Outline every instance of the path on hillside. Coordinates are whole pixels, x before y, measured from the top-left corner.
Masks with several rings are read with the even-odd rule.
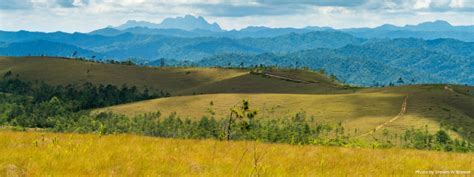
[[[378,130],[384,127],[388,124],[395,121],[400,118],[406,113],[407,109],[407,104],[408,96],[405,96],[404,100],[402,104],[401,109],[398,115],[397,115],[391,119],[387,121],[382,124],[379,125],[375,128],[369,132],[363,134],[356,137],[361,137],[370,135],[374,133]]]
[[[265,76],[276,78],[285,80],[294,82],[303,83],[317,83],[313,81],[308,81],[296,79],[283,76],[276,75],[267,73],[261,73]]]
[[[452,88],[448,85],[447,85],[443,88],[446,90],[453,93],[457,93],[452,89],[454,88]]]
[[[462,95],[467,96],[472,96],[466,93],[460,92],[454,89],[453,88],[452,86],[448,85],[447,84],[444,88],[446,91],[451,92],[453,93]]]

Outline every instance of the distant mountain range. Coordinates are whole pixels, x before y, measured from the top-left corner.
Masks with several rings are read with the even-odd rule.
[[[387,24],[373,28],[359,28],[337,29],[329,27],[323,27],[311,26],[303,28],[275,28],[252,26],[238,30],[222,30],[217,23],[210,24],[202,17],[196,17],[188,15],[184,17],[167,18],[159,24],[152,23],[144,21],[136,21],[132,20],[116,27],[109,27],[93,31],[89,33],[107,36],[112,36],[127,33],[150,35],[162,35],[180,37],[217,37],[240,38],[253,37],[251,38],[262,37],[272,37],[292,33],[305,33],[313,31],[333,31],[337,30],[345,32],[361,38],[407,38],[409,37],[427,39],[448,38],[472,42],[474,41],[474,25],[466,26],[454,26],[445,21],[424,22],[417,25],[412,25],[398,26]]]
[[[274,65],[284,67],[307,67],[313,69],[323,69],[348,83],[362,85],[386,85],[401,77],[405,79],[405,83],[453,83],[474,85],[474,26],[453,26],[443,21],[428,22],[415,25],[398,26],[388,25],[372,28],[335,29],[328,27],[285,28],[249,27],[239,30],[222,30],[217,23],[211,24],[201,17],[186,16],[175,18],[169,18],[158,24],[146,22],[130,21],[120,26],[101,29],[88,33],[71,33],[57,32],[51,33],[20,31],[16,32],[0,31],[0,55],[17,56],[37,56],[42,55],[87,58],[97,60],[113,59],[118,60],[131,60],[148,65],[158,65],[163,58],[168,65],[232,66]]]
[[[190,31],[195,30],[203,30],[214,31],[218,32],[222,30],[218,24],[216,23],[211,24],[207,22],[202,16],[196,17],[189,15],[183,17],[169,18],[164,19],[161,23],[157,24],[149,22],[143,21],[128,20],[125,24],[113,28],[119,30],[123,30],[131,28],[140,27],[148,28],[153,29],[178,29]]]
[[[43,33],[20,31],[22,32],[0,32],[0,40],[11,44],[22,43],[22,45],[27,45],[31,43],[31,48],[35,48],[35,42],[38,40],[44,40],[77,47],[82,49],[96,52],[102,54],[102,56],[119,60],[125,60],[131,58],[146,60],[156,60],[162,58],[195,61],[205,57],[223,53],[251,53],[255,54],[269,52],[283,53],[316,48],[335,48],[342,47],[348,44],[361,44],[366,39],[357,38],[346,33],[335,31],[317,31],[299,34],[293,33],[283,35],[269,38],[241,38],[237,39],[222,37],[204,37],[188,38],[158,35],[147,35],[127,33],[114,36],[93,35],[78,33],[71,34],[58,32],[59,33]],[[12,53],[4,53],[4,55],[21,54],[29,54],[26,50],[18,51],[12,50]],[[55,51],[44,51],[49,54]],[[7,44],[4,48],[8,47]]]
[[[345,82],[360,85],[389,85],[390,83],[397,84],[399,78],[405,79],[403,84],[422,83],[457,83],[474,84],[474,43],[467,43],[450,39],[425,40],[410,38],[401,39],[374,41],[368,41],[361,45],[354,45],[350,44],[340,48],[334,49],[323,48],[299,51],[281,55],[269,53],[259,54],[225,54],[209,57],[199,61],[196,65],[205,66],[226,66],[239,67],[242,65],[249,67],[258,65],[286,67],[291,68],[300,68],[307,67],[314,70],[325,69],[327,73],[334,74],[341,80]]]
[[[356,28],[344,29],[340,30],[358,37],[367,38],[406,38],[410,37],[426,39],[449,38],[472,42],[474,39],[474,25],[468,26],[453,26],[447,22],[437,20],[439,21],[421,23],[417,25],[406,25],[402,27],[387,24],[374,28]]]

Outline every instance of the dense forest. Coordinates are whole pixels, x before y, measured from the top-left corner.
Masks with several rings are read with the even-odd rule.
[[[247,67],[257,65],[273,66],[291,68],[302,68],[303,66],[313,70],[317,70],[323,68],[329,73],[333,74],[346,83],[367,86],[375,86],[395,84],[401,77],[404,81],[403,85],[411,84],[430,83],[453,83],[474,84],[474,74],[472,69],[474,65],[474,43],[467,43],[450,39],[440,39],[427,41],[419,39],[409,38],[411,39],[398,39],[373,41],[360,45],[349,45],[336,49],[329,49],[325,48],[306,50],[282,54],[269,53],[259,54],[246,54],[242,53],[238,54],[232,53],[218,55],[204,58],[195,64],[199,66]]]
[[[455,39],[439,38],[429,40],[417,38],[376,39],[368,38],[361,38],[342,31],[330,30],[305,30],[280,34],[275,36],[236,38],[218,36],[201,36],[189,37],[136,33],[122,33],[115,35],[97,35],[77,33],[72,34],[64,33],[37,33],[24,31],[16,32],[0,32],[0,55],[7,56],[53,56],[77,58],[84,58],[100,61],[104,61],[113,58],[120,61],[127,61],[132,60],[136,63],[154,66],[180,66],[184,65],[203,66],[236,66],[242,64],[247,67],[254,65],[270,65],[282,67],[293,67],[306,66],[314,70],[323,68],[349,84],[366,86],[387,85],[403,77],[405,84],[416,83],[431,83],[474,84],[473,71],[474,43]]]

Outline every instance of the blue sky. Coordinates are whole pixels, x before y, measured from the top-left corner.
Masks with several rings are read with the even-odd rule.
[[[85,32],[111,25],[119,25],[128,20],[143,20],[157,23],[167,17],[182,16],[188,14],[205,17],[209,22],[217,22],[225,29],[238,29],[249,26],[292,27],[317,26],[329,26],[337,28],[358,27],[374,27],[386,23],[398,25],[415,24],[426,21],[445,20],[456,25],[469,25],[474,24],[474,0],[0,0],[0,30],[64,31],[71,32],[76,31]]]

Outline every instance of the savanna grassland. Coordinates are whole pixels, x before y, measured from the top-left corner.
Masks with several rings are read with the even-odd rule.
[[[38,132],[22,132],[0,131],[0,171],[2,175],[11,176],[417,176],[417,170],[424,171],[439,171],[448,170],[471,171],[474,166],[474,155],[470,153],[453,153],[398,149],[366,149],[335,147],[271,144],[243,141],[189,140],[154,138],[131,135],[111,135],[101,136],[94,134],[73,134]]]
[[[23,80],[30,81],[42,81],[48,84],[55,85],[81,84],[88,82],[95,84],[109,84],[119,86],[125,85],[136,86],[142,89],[146,87],[152,91],[162,90],[170,93],[174,96],[199,94],[208,93],[323,93],[340,92],[343,88],[333,83],[329,78],[313,72],[305,71],[287,71],[292,73],[296,79],[303,78],[310,78],[318,80],[307,84],[294,82],[290,82],[278,79],[271,79],[260,75],[252,74],[246,69],[238,69],[183,67],[147,67],[131,65],[117,64],[108,64],[86,61],[73,60],[65,58],[45,57],[0,57],[0,73],[5,73],[9,71]]]
[[[396,116],[400,111],[403,100],[408,95],[407,111],[403,118],[384,126],[393,133],[399,133],[409,127],[420,128],[428,127],[431,132],[439,130],[442,123],[455,130],[449,132],[452,136],[459,137],[461,133],[464,138],[470,139],[474,138],[474,130],[469,125],[473,125],[474,88],[462,86],[430,85],[422,85],[380,88],[365,88],[347,87],[335,82],[330,78],[317,72],[289,69],[267,70],[266,75],[253,73],[245,69],[174,67],[148,67],[113,64],[107,64],[50,57],[0,57],[1,74],[10,71],[20,79],[28,81],[40,81],[55,85],[78,84],[89,82],[95,84],[110,84],[118,86],[126,85],[147,88],[151,91],[165,91],[171,93],[170,97],[131,103],[98,109],[98,111],[109,111],[130,116],[140,114],[160,111],[163,115],[168,115],[174,112],[179,116],[185,118],[198,119],[204,116],[224,117],[228,115],[229,108],[239,103],[243,99],[248,99],[259,112],[257,118],[262,119],[288,117],[304,111],[308,116],[313,116],[318,120],[335,124],[340,123],[351,130],[358,129],[358,134],[366,132]]]
[[[40,57],[0,57],[0,120],[0,173],[9,176],[213,176],[408,176],[417,175],[416,170],[451,170],[472,171],[474,167],[473,155],[474,147],[474,87],[442,84],[432,85],[413,85],[382,87],[358,87],[343,84],[321,72],[297,69],[253,68],[146,67],[127,64],[111,64],[62,58]]]
[[[356,136],[363,134],[388,121],[399,114],[405,97],[407,98],[406,111],[401,118],[387,124],[379,131],[374,134],[382,136],[383,129],[387,129],[391,134],[400,134],[408,128],[426,128],[431,132],[436,132],[443,126],[448,127],[450,135],[462,139],[474,139],[473,127],[474,123],[473,115],[474,97],[465,93],[474,92],[473,87],[454,86],[451,91],[445,89],[443,85],[427,85],[425,86],[407,86],[391,88],[365,89],[359,89],[353,93],[325,94],[250,94],[246,93],[222,94],[208,94],[162,98],[125,104],[99,109],[98,112],[113,112],[131,116],[158,111],[167,116],[173,112],[182,117],[188,117],[192,119],[198,119],[205,115],[219,118],[226,117],[229,112],[229,108],[237,104],[243,99],[250,100],[253,107],[259,111],[258,119],[273,119],[293,116],[298,113],[303,112],[310,117],[314,117],[319,122],[325,122],[335,124],[340,123],[351,132],[351,135]]]

